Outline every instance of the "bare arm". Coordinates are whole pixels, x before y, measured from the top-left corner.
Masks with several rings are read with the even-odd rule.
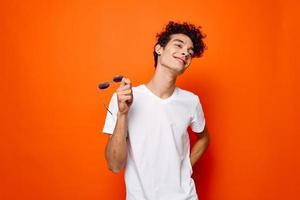
[[[192,167],[193,166],[197,161],[202,155],[206,149],[209,143],[209,137],[208,132],[206,126],[202,133],[197,133],[198,137],[198,139],[197,141],[192,148],[190,158]]]
[[[127,115],[125,114],[118,113],[118,115],[116,125],[113,133],[110,137],[106,146],[105,154],[107,162],[109,169],[115,173],[118,173],[125,166],[127,158],[127,143],[126,139],[127,135]]]
[[[117,92],[118,102],[118,106],[119,110],[117,114],[117,121],[113,133],[108,140],[105,151],[105,157],[109,168],[112,172],[117,173],[124,168],[127,160],[127,134],[128,130],[127,125],[127,117],[129,109],[133,99],[130,80],[125,78],[123,78],[121,86],[118,88]]]

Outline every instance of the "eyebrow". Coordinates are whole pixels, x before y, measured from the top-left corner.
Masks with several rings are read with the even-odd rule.
[[[176,42],[174,41],[179,42],[180,42],[184,44],[185,43],[181,40],[179,39],[175,39],[172,41]],[[192,47],[188,48],[194,51],[194,48]]]

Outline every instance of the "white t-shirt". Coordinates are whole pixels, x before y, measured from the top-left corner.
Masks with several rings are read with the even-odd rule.
[[[126,195],[127,200],[198,200],[194,181],[191,176],[193,172],[190,160],[190,143],[187,129],[190,125],[193,131],[199,133],[203,131],[205,124],[205,120],[201,104],[198,96],[188,91],[176,87],[172,95],[166,99],[162,99],[155,94],[143,84],[132,88],[133,94],[133,102],[128,113],[128,153],[125,171]],[[116,92],[114,93],[110,101],[109,110],[113,113],[113,117],[108,111],[103,130],[104,133],[112,134],[114,130],[118,108]]]

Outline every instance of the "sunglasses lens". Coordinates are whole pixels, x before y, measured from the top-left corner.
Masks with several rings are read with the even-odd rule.
[[[98,87],[100,88],[98,89],[105,89],[109,87],[111,85],[107,82],[102,82],[104,83],[100,83]]]
[[[121,82],[123,78],[123,76],[121,75],[117,75],[119,76],[115,76],[113,79],[114,82]]]

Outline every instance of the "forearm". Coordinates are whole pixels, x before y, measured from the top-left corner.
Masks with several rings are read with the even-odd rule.
[[[127,135],[127,115],[118,113],[118,115],[116,125],[113,133],[109,140],[108,144],[106,146],[106,158],[108,165],[109,169],[115,173],[119,172],[125,166],[127,158],[127,143],[126,139]]]
[[[193,166],[202,155],[206,149],[209,143],[209,140],[208,135],[206,135],[204,136],[197,141],[192,148],[190,156],[191,164]]]

